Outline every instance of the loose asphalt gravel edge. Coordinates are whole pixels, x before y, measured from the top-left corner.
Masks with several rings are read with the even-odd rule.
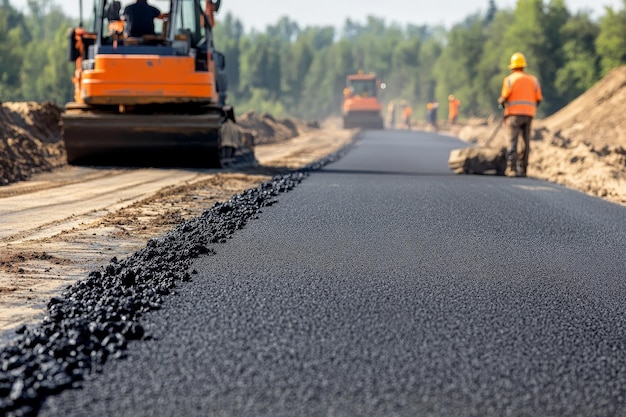
[[[145,247],[124,260],[112,259],[107,267],[89,273],[87,278],[67,287],[60,297],[51,298],[47,306],[47,315],[39,325],[23,326],[17,330],[19,336],[0,349],[0,414],[10,416],[33,416],[37,414],[44,399],[65,389],[78,386],[86,376],[100,371],[107,360],[125,358],[127,343],[150,338],[142,326],[142,316],[150,311],[160,309],[165,296],[175,293],[177,286],[191,280],[196,272],[189,269],[194,259],[215,252],[208,245],[224,242],[251,219],[257,217],[263,207],[274,205],[280,194],[292,190],[312,172],[339,159],[355,144],[356,140],[339,151],[301,169],[276,176],[255,188],[249,189],[225,202],[216,204],[200,216],[181,224],[165,235],[149,240]]]

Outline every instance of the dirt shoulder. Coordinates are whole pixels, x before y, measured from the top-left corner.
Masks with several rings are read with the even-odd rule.
[[[267,181],[276,172],[300,168],[342,148],[352,141],[357,132],[304,125],[296,126],[295,137],[280,136],[280,142],[258,145],[255,150],[259,166],[251,169],[222,171],[215,170],[103,169],[65,166],[49,172],[29,174],[30,180],[7,185],[0,189],[0,241],[0,333],[41,318],[48,300],[68,285],[107,264],[113,257],[124,258],[143,247],[148,239],[164,234],[179,223],[199,215],[217,202],[227,200],[232,196]]]
[[[575,137],[563,138],[546,129],[543,121],[539,120],[534,123],[534,138],[531,142],[531,151],[529,161],[528,176],[552,182],[619,204],[626,205],[626,151],[621,146],[606,146],[599,148],[589,143],[582,142]],[[496,122],[483,121],[479,124],[474,123],[459,126],[446,132],[465,141],[481,146],[486,145],[489,138],[497,126]],[[502,128],[497,136],[488,144],[490,148],[500,149],[508,146],[506,128]]]

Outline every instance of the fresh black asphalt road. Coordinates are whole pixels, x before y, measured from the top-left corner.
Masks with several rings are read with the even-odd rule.
[[[224,244],[216,245],[217,254],[201,258],[194,264],[199,273],[165,301],[164,308],[143,318],[152,339],[130,343],[127,359],[109,361],[102,372],[78,388],[47,399],[40,416],[589,416],[626,416],[626,208],[531,178],[453,175],[447,168],[448,152],[462,144],[453,138],[418,132],[366,132],[358,144],[340,160],[311,175]]]

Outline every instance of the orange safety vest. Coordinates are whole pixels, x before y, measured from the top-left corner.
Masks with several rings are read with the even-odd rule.
[[[449,101],[449,119],[453,119],[454,117],[458,116],[459,112],[460,100],[457,98],[454,99]]]
[[[504,114],[505,116],[514,115],[534,117],[536,115],[537,103],[543,100],[540,84],[537,79],[533,76],[521,71],[515,71],[503,80],[501,97],[506,100],[506,104]]]

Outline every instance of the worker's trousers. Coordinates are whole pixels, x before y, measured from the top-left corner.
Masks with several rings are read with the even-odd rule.
[[[531,125],[533,118],[530,116],[511,115],[506,117],[506,122],[509,129],[510,139],[510,147],[508,151],[508,157],[510,164],[510,168],[518,174],[526,174],[530,149],[530,139]],[[522,139],[522,143],[519,143],[519,137],[521,133]]]

